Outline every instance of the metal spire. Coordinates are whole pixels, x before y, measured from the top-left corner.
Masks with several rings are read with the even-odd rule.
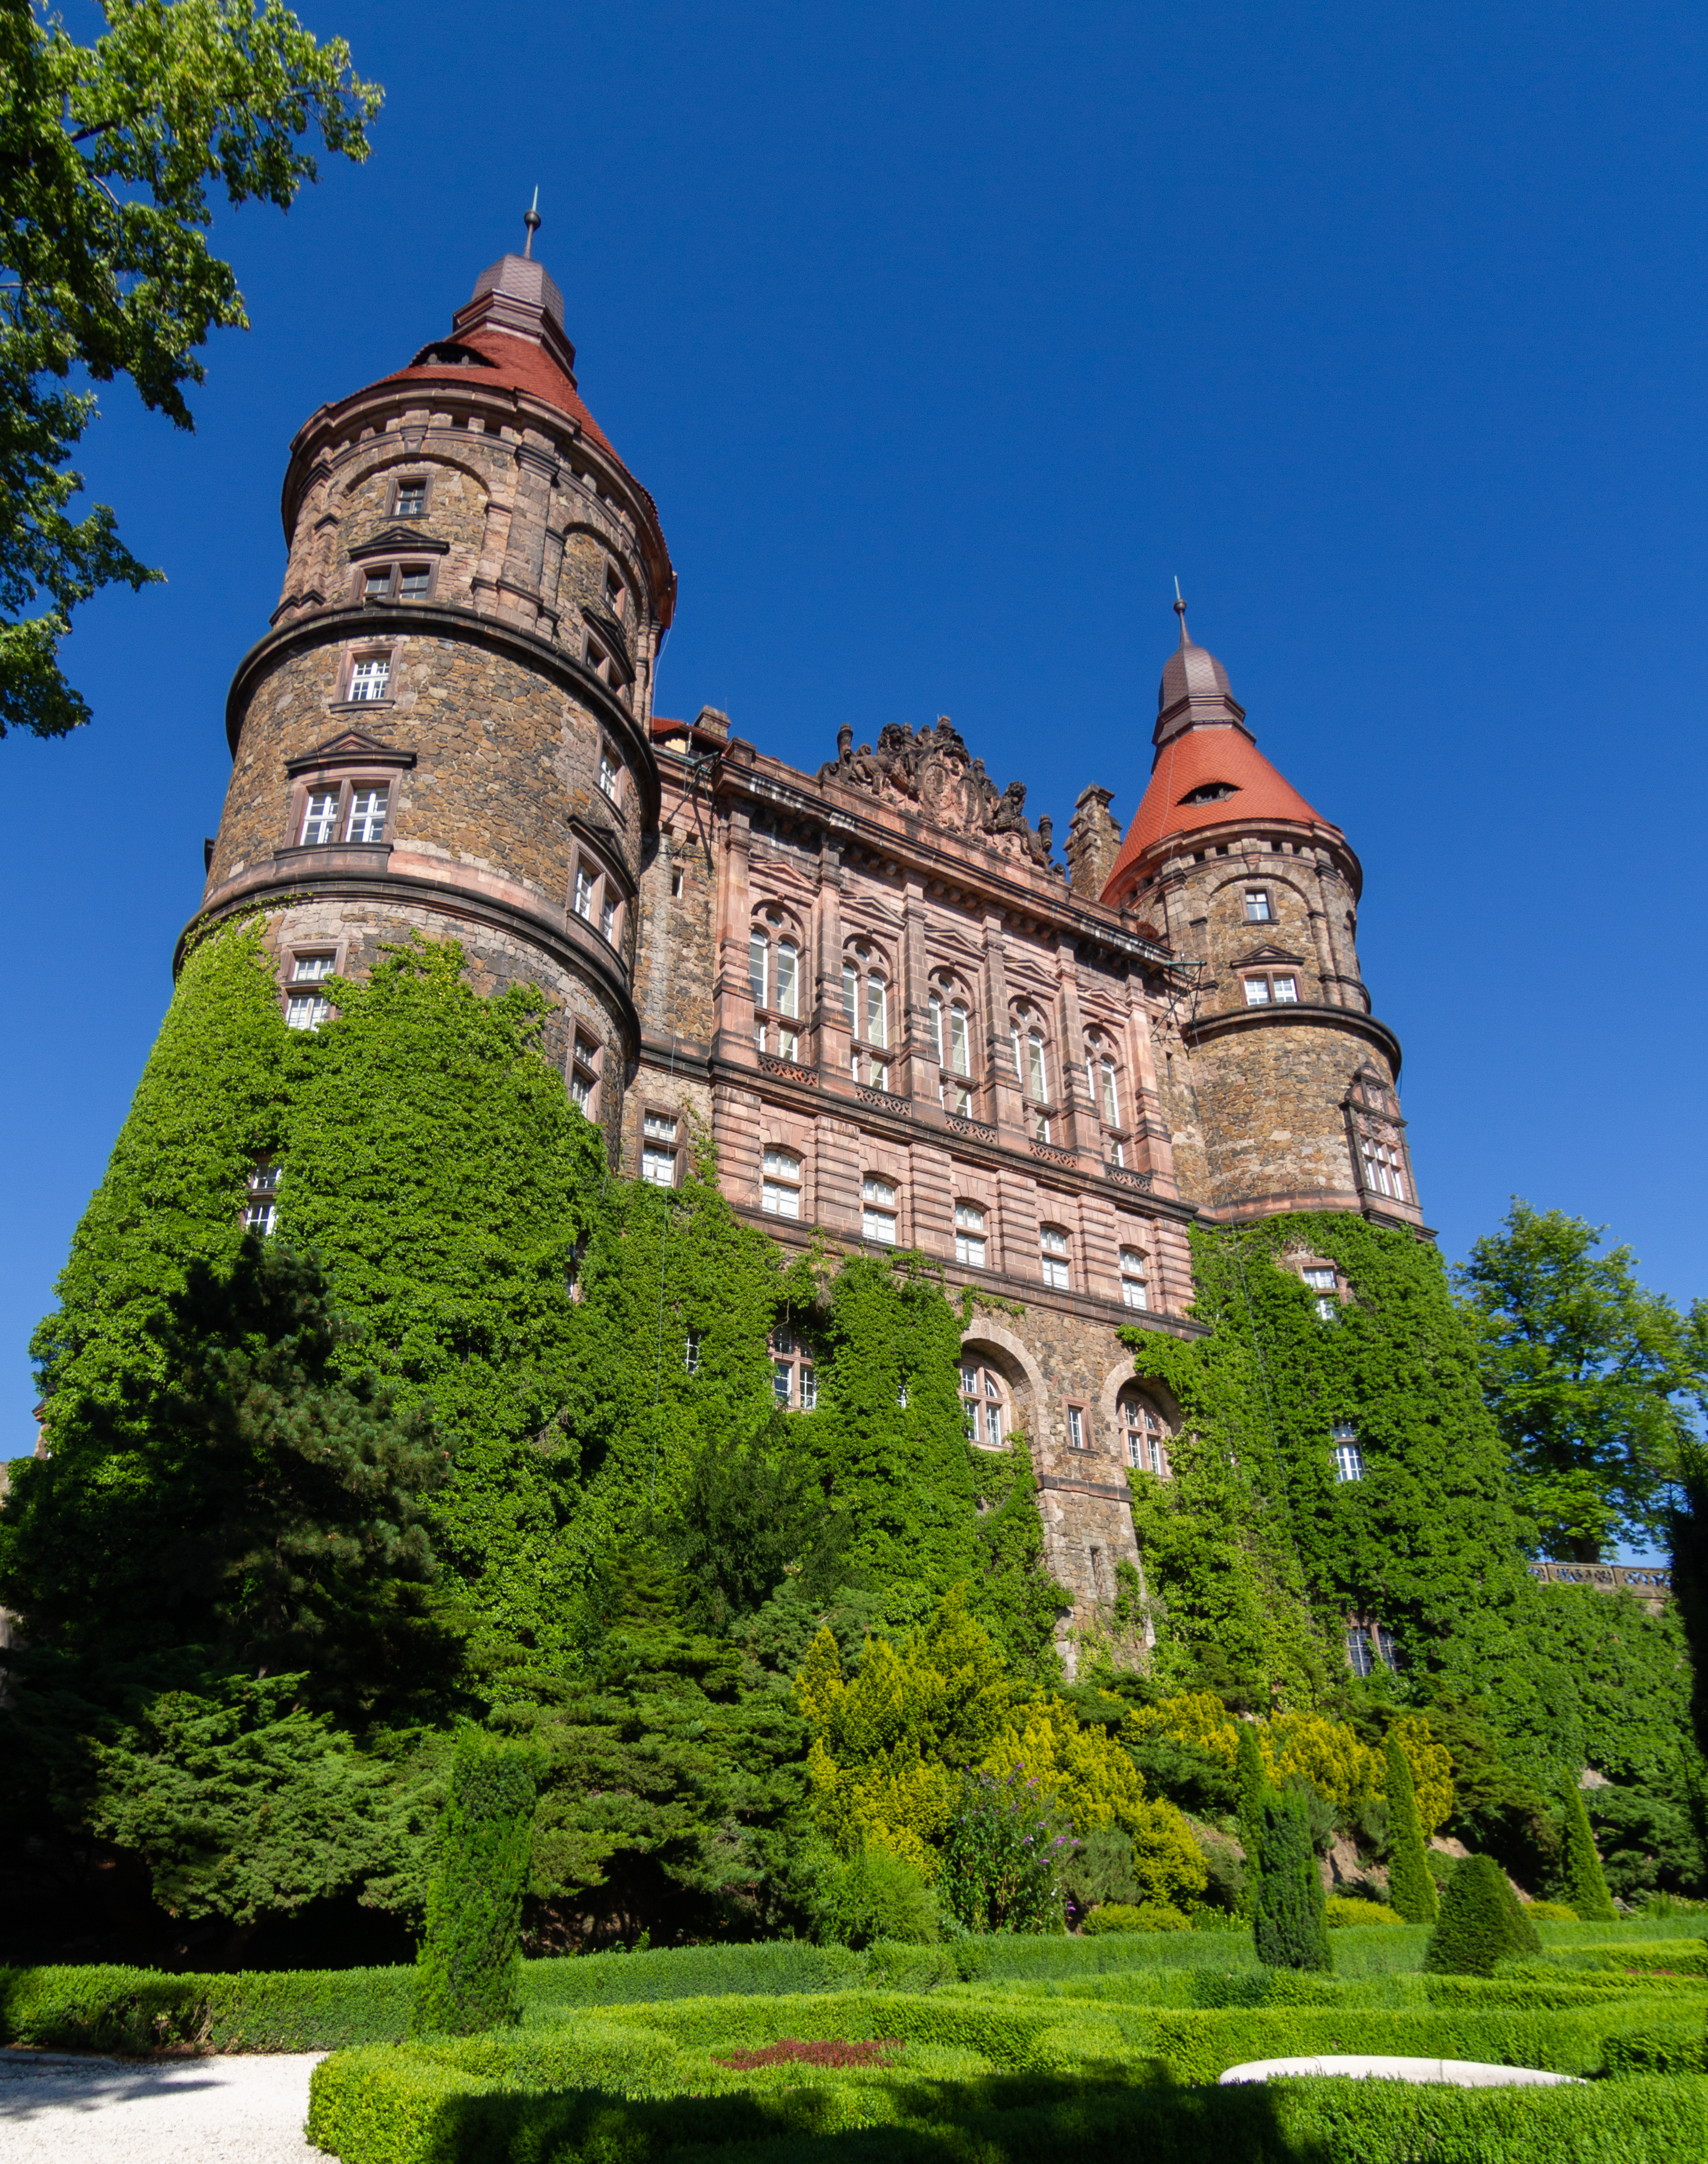
[[[1186,627],[1186,606],[1181,595],[1179,579],[1177,575],[1175,580],[1175,598],[1173,606],[1174,611],[1180,618],[1180,643],[1182,647],[1191,643]]]
[[[524,225],[527,230],[527,237],[523,251],[524,260],[531,260],[533,238],[543,222],[538,210],[539,189],[536,185],[530,209],[524,216]]]

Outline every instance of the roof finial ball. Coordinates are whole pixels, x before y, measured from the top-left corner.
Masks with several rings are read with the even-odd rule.
[[[543,222],[538,209],[539,190],[536,185],[531,207],[524,215],[524,225],[527,231],[527,237],[523,251],[524,260],[531,260],[534,236]]]
[[[1186,625],[1186,606],[1182,596],[1179,580],[1177,575],[1175,580],[1175,595],[1173,607],[1180,622],[1180,643],[1183,647],[1191,643]]]

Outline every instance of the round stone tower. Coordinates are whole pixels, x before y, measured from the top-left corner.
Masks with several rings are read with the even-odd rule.
[[[1422,1225],[1396,1092],[1401,1053],[1394,1033],[1372,1016],[1354,946],[1361,866],[1340,830],[1322,819],[1262,755],[1221,662],[1190,640],[1180,604],[1180,641],[1160,680],[1152,777],[1101,894],[1104,903],[1144,917],[1186,962],[1192,988],[1176,1005],[1179,1053],[1158,1062],[1181,1184],[1212,1219],[1232,1222],[1290,1211],[1345,1209],[1415,1226]]]
[[[643,845],[657,821],[660,783],[649,730],[654,659],[675,601],[675,577],[652,498],[629,474],[579,396],[560,290],[532,255],[507,255],[481,275],[448,338],[426,346],[392,376],[317,411],[292,442],[281,502],[289,561],[271,631],[239,664],[227,704],[234,770],[209,861],[202,917],[266,909],[286,1018],[307,1027],[326,1011],[315,985],[333,971],[360,973],[411,931],[460,940],[481,991],[532,980],[554,1004],[546,1044],[577,1100],[614,1137],[639,1040],[631,990]]]

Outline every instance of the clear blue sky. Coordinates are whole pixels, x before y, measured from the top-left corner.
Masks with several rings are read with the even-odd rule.
[[[937,6],[417,4],[310,0],[312,27],[344,33],[390,96],[367,168],[332,171],[286,220],[256,209],[221,221],[255,325],[215,344],[191,439],[113,389],[86,451],[93,491],[171,586],[92,607],[67,651],[97,719],[71,742],[0,745],[12,969],[0,1311],[0,1455],[31,1447],[26,1342],[118,1127],[167,996],[173,938],[196,906],[227,775],[225,686],[276,601],[283,561],[276,504],[287,440],[314,407],[407,361],[521,229],[533,185],[591,410],[660,504],[682,589],[659,686],[664,712],[725,706],[743,734],[807,767],[831,754],[837,728],[950,715],[1000,780],[1021,777],[1061,832],[1083,783],[1107,783],[1124,822],[1143,788],[1175,574],[1269,757],[1353,840],[1367,870],[1360,945],[1377,1011],[1398,1031],[1422,1200],[1450,1257],[1496,1223],[1511,1193],[1608,1222],[1681,1301],[1708,1289],[1700,1117],[1705,666],[1704,237],[1708,232],[1708,17],[1684,5]]]

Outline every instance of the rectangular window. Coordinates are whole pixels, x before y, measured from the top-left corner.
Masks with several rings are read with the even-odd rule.
[[[757,1006],[763,1007],[768,1004],[767,991],[769,955],[769,943],[762,933],[754,932],[749,936],[749,982],[751,996]]]
[[[1332,1452],[1337,1479],[1340,1483],[1362,1479],[1364,1468],[1363,1456],[1358,1442],[1356,1428],[1351,1423],[1336,1422],[1332,1429],[1333,1447]]]
[[[250,1174],[243,1221],[245,1229],[264,1237],[271,1235],[276,1228],[277,1194],[281,1169],[278,1164],[269,1160],[257,1164]]]
[[[1047,1093],[1043,1045],[1042,1037],[1033,1032],[1027,1038],[1028,1066],[1027,1070],[1029,1092],[1034,1100],[1041,1103],[1046,1100]]]
[[[858,1029],[858,1000],[859,981],[857,970],[851,963],[845,963],[843,975],[843,1001],[844,1015],[851,1030]]]
[[[986,1242],[982,1236],[957,1232],[954,1241],[955,1260],[959,1264],[983,1269],[985,1266]]]
[[[570,1080],[572,1103],[591,1118],[597,1070],[597,1048],[577,1035],[574,1042]]]
[[[1268,979],[1262,977],[1253,977],[1244,980],[1245,1001],[1248,1007],[1269,1003],[1269,987]]]
[[[570,1090],[572,1103],[585,1114],[587,1110],[591,1097],[592,1086],[591,1077],[578,1068],[571,1070],[570,1080]]]
[[[413,517],[423,516],[425,511],[427,485],[425,480],[409,480],[398,482],[395,516],[401,517]]]
[[[670,892],[673,898],[678,898],[682,896],[684,885],[684,874],[679,868],[671,871]]]
[[[1391,1670],[1397,1670],[1399,1666],[1397,1645],[1393,1631],[1386,1626],[1378,1626],[1374,1633],[1377,1653],[1383,1664]]]
[[[364,581],[364,601],[371,602],[382,602],[389,597],[392,575],[392,566],[371,567],[365,573]]]
[[[1102,1090],[1103,1120],[1110,1127],[1118,1126],[1119,1121],[1114,1066],[1106,1061],[1101,1064],[1100,1071]]]
[[[1068,1289],[1070,1284],[1068,1235],[1059,1228],[1044,1227],[1041,1234],[1041,1257],[1043,1283],[1052,1289]]]
[[[301,839],[302,846],[325,846],[334,840],[336,833],[339,801],[338,791],[312,791],[307,798]]]
[[[795,1031],[780,1028],[778,1034],[778,1047],[780,1056],[791,1062],[799,1062],[799,1036]]]
[[[313,954],[298,954],[295,956],[292,982],[295,984],[315,983],[323,980],[333,974],[334,955],[323,953]]]
[[[595,882],[584,867],[578,866],[575,875],[573,906],[575,915],[591,922],[592,917],[595,893]]]
[[[598,785],[602,791],[614,803],[618,800],[618,770],[608,752],[602,750],[599,764]]]
[[[700,1369],[702,1339],[700,1333],[690,1332],[686,1335],[685,1345],[684,1368],[689,1374],[697,1374]]]
[[[887,1045],[887,988],[884,980],[873,976],[867,980],[867,1042],[880,1048]]]
[[[644,1116],[642,1178],[647,1183],[671,1188],[675,1184],[677,1120],[670,1116],[649,1112]]]
[[[1083,1451],[1087,1446],[1084,1410],[1077,1405],[1069,1405],[1067,1410],[1068,1421],[1068,1437],[1069,1447],[1076,1451]]]
[[[1273,995],[1276,1003],[1297,1003],[1296,980],[1293,976],[1276,976],[1273,980]]]
[[[801,1366],[799,1379],[799,1396],[801,1410],[810,1411],[816,1409],[817,1399],[816,1369],[808,1364]]]
[[[607,897],[602,904],[601,914],[601,928],[602,936],[608,943],[615,944],[618,913],[616,901]]]
[[[289,1027],[302,1030],[315,1030],[327,1018],[331,1011],[329,1003],[323,993],[313,990],[292,993],[287,1002],[286,1019]]]
[[[866,1239],[888,1245],[895,1244],[896,1237],[896,1190],[894,1184],[877,1175],[867,1175],[863,1181],[863,1235]]]
[[[400,568],[399,596],[402,600],[419,601],[428,598],[430,583],[430,568],[425,565],[405,565]]]
[[[1139,1310],[1148,1310],[1148,1292],[1143,1256],[1138,1249],[1124,1246],[1120,1252],[1120,1267],[1123,1303],[1129,1307]]]
[[[1364,1629],[1352,1629],[1346,1632],[1346,1643],[1348,1662],[1353,1673],[1362,1678],[1373,1673],[1374,1665],[1369,1633]]]
[[[367,701],[382,700],[387,696],[390,667],[390,656],[371,656],[357,659],[352,665],[349,696],[352,701]]]
[[[1247,890],[1245,896],[1245,914],[1248,922],[1256,923],[1270,922],[1272,914],[1269,893],[1263,890]]]
[[[964,1076],[970,1074],[968,1025],[968,1016],[964,1009],[956,1005],[950,1009],[950,1064],[955,1074]]]
[[[388,789],[383,786],[358,786],[353,790],[345,838],[348,842],[375,844],[382,839],[386,815]]]
[[[796,1017],[798,1013],[797,949],[787,941],[779,943],[777,956],[776,1010],[786,1016]]]
[[[774,1402],[780,1407],[787,1408],[792,1403],[794,1367],[791,1360],[774,1360],[773,1366]]]
[[[800,1214],[800,1196],[798,1188],[768,1179],[762,1184],[762,1206],[765,1212],[796,1221]]]

